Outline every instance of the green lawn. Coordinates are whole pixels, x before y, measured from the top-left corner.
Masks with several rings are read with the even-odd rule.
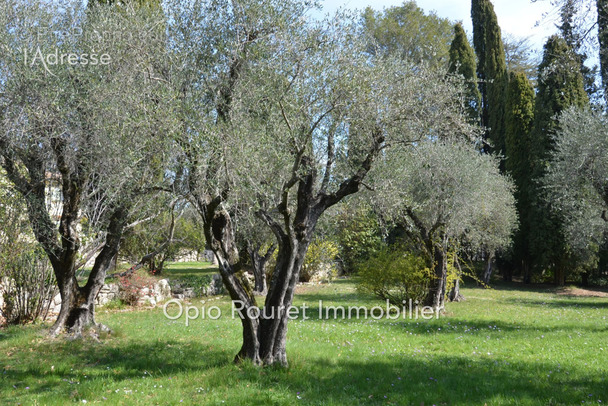
[[[230,302],[225,298],[191,302],[197,306],[220,306],[224,316],[218,320],[196,319],[185,325],[185,317],[172,321],[164,317],[162,309],[126,311],[100,311],[97,319],[115,329],[115,333],[98,343],[46,339],[41,325],[0,330],[0,404],[65,404],[71,402],[87,403],[159,405],[179,404],[272,405],[314,404],[327,405],[509,405],[598,404],[608,402],[608,298],[588,298],[560,296],[551,291],[530,289],[518,290],[515,285],[502,285],[492,291],[465,287],[466,302],[449,304],[447,315],[437,320],[319,320],[315,312],[318,300],[324,300],[324,305],[361,306],[384,305],[380,301],[358,294],[352,280],[339,280],[329,285],[300,287],[296,305],[308,303],[310,319],[291,321],[288,338],[289,369],[257,368],[250,365],[235,365],[231,362],[239,347],[240,322],[230,318]]]
[[[195,275],[211,275],[218,272],[218,268],[210,263],[206,262],[183,262],[181,263],[171,263],[166,266],[161,276],[161,277],[166,278],[186,278]]]

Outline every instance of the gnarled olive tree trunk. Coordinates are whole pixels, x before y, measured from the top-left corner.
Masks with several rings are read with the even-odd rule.
[[[260,356],[264,364],[279,364],[287,367],[286,343],[288,316],[287,311],[292,304],[295,288],[308,246],[308,241],[294,240],[284,242],[279,249],[277,265],[274,272],[271,288],[265,304],[265,314],[275,317],[265,317],[261,319],[259,332],[260,346]]]
[[[445,236],[442,231],[444,224],[438,220],[432,227],[427,227],[414,211],[411,207],[406,207],[405,212],[414,225],[415,231],[411,231],[407,232],[411,239],[419,242],[426,252],[433,270],[427,294],[423,302],[425,306],[431,306],[436,312],[444,308],[445,302],[447,279],[447,258],[446,251],[447,241]],[[407,231],[407,226],[403,228]]]
[[[64,255],[57,258],[51,257],[51,261],[58,285],[62,301],[60,312],[57,319],[48,333],[53,336],[65,331],[74,338],[82,337],[84,330],[88,327],[94,327],[108,330],[105,326],[95,323],[95,300],[104,283],[107,271],[110,267],[112,260],[117,254],[126,220],[127,212],[124,208],[120,207],[114,210],[111,216],[106,235],[105,244],[96,258],[93,267],[85,285],[79,286],[75,273],[76,269],[75,264],[77,250],[67,250]]]
[[[308,226],[298,233],[284,233],[279,224],[265,214],[260,213],[260,217],[270,224],[279,240],[277,260],[264,305],[260,312],[260,317],[251,317],[254,312],[247,312],[252,308],[258,308],[253,289],[243,276],[243,271],[229,213],[220,207],[217,201],[199,201],[197,206],[204,209],[198,212],[203,215],[203,224],[207,240],[211,249],[217,257],[221,276],[236,309],[240,309],[239,314],[243,330],[243,344],[235,358],[235,363],[247,359],[258,365],[270,365],[277,364],[287,366],[286,342],[288,317],[286,311],[292,304],[294,291],[312,234],[318,218],[310,219]]]
[[[203,228],[207,244],[217,259],[219,271],[225,286],[236,308],[246,309],[257,306],[253,290],[242,273],[242,267],[233,228],[231,216],[221,205],[223,199],[221,195],[214,198],[193,192],[191,196],[203,223]],[[242,346],[235,358],[235,363],[245,358],[250,360],[258,366],[262,363],[259,354],[259,341],[258,336],[259,320],[244,311],[239,313],[243,331],[243,337]]]
[[[45,156],[32,152],[18,150],[12,153],[4,140],[0,137],[0,146],[3,150],[2,165],[10,180],[26,201],[27,213],[35,237],[49,258],[56,278],[62,301],[60,313],[49,333],[54,336],[65,330],[75,336],[81,336],[84,327],[95,325],[94,314],[94,300],[103,284],[106,272],[112,259],[118,250],[128,211],[122,207],[111,208],[107,226],[98,231],[106,234],[105,242],[95,261],[95,264],[84,287],[79,286],[75,275],[76,269],[76,262],[80,248],[80,241],[78,231],[78,222],[88,173],[83,164],[71,165],[69,161],[66,141],[58,137],[50,137],[50,144],[57,168],[56,172],[49,172]],[[56,187],[62,192],[61,217],[58,225],[53,222],[46,203],[47,188],[50,182],[56,182]],[[27,177],[18,168],[19,162],[27,168]]]

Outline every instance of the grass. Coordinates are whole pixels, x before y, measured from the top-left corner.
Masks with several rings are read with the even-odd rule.
[[[184,288],[192,288],[195,295],[200,295],[204,294],[204,287],[209,286],[213,280],[212,275],[218,272],[217,266],[207,262],[186,262],[182,263],[174,263],[170,264],[164,269],[162,274],[157,276],[160,278],[167,278],[172,287],[178,285]]]
[[[217,272],[217,266],[214,265],[208,262],[188,262],[174,263],[168,262],[164,268],[162,274],[154,276],[157,279],[168,279],[171,281],[179,281],[187,284],[189,282],[195,283],[201,280],[210,280],[213,274]],[[85,269],[85,272],[80,279],[80,283],[86,283],[86,278],[90,272],[90,269]],[[127,271],[129,264],[122,264],[118,267],[116,272]],[[144,275],[152,277],[147,270],[149,268],[145,267],[137,271]],[[118,278],[109,278],[104,282],[109,283],[117,283]],[[110,273],[114,273],[113,269]]]
[[[338,280],[329,285],[299,287],[296,305],[307,303],[309,320],[298,319],[290,323],[288,337],[289,370],[231,364],[240,342],[240,322],[230,317],[231,304],[226,297],[191,303],[199,308],[217,306],[224,312],[219,320],[195,319],[186,326],[185,319],[167,320],[161,310],[99,311],[98,319],[116,330],[100,344],[90,341],[49,340],[43,336],[44,326],[11,327],[0,331],[0,403],[61,405],[72,402],[87,403],[159,405],[188,404],[221,405],[443,405],[569,405],[608,402],[608,386],[605,382],[608,366],[608,300],[604,298],[562,296],[548,289],[517,289],[518,284],[501,285],[492,290],[465,288],[466,302],[448,304],[448,313],[438,320],[320,320],[315,312],[318,300],[323,300],[325,305],[360,306],[384,305],[373,298],[357,293],[353,280]],[[184,266],[174,272],[188,272],[192,267]]]
[[[184,262],[180,263],[171,263],[166,266],[162,273],[161,277],[172,279],[173,278],[186,278],[191,276],[212,275],[217,272],[217,265],[214,265],[208,262]]]

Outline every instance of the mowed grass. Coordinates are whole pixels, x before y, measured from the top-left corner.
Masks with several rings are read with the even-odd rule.
[[[162,278],[181,278],[193,276],[210,275],[217,273],[217,267],[208,262],[182,262],[180,263],[171,263],[167,265],[160,276]]]
[[[14,327],[0,331],[0,404],[33,404],[100,403],[112,405],[163,405],[186,404],[221,405],[513,405],[599,404],[608,402],[608,298],[561,297],[551,291],[530,289],[519,290],[516,285],[504,285],[492,290],[465,288],[466,302],[449,304],[447,314],[438,320],[407,319],[389,320],[320,320],[318,313],[318,300],[323,300],[324,306],[385,306],[382,302],[356,292],[354,280],[339,280],[329,285],[299,287],[296,305],[308,304],[307,319],[290,321],[288,337],[289,369],[258,368],[248,364],[234,365],[232,360],[240,345],[240,322],[231,318],[231,304],[226,297],[190,303],[207,314],[211,306],[218,306],[224,314],[219,320],[197,318],[186,326],[185,319],[167,320],[162,309],[109,312],[101,310],[97,319],[116,330],[100,344],[89,340],[71,342],[45,339],[42,326]]]

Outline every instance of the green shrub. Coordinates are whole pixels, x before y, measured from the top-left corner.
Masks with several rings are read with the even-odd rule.
[[[309,247],[301,270],[300,277],[300,282],[309,282],[317,273],[326,273],[329,280],[337,273],[336,260],[339,253],[339,248],[334,242],[327,240],[321,240],[319,241],[313,241]]]
[[[384,248],[357,267],[358,274],[360,278],[358,289],[362,292],[372,294],[384,300],[388,300],[393,304],[399,306],[409,302],[410,298],[414,302],[422,302],[428,291],[432,273],[428,267],[424,258],[399,249]]]
[[[299,282],[309,282],[317,273],[326,273],[327,278],[330,280],[338,273],[337,261],[340,250],[338,245],[334,242],[330,240],[314,240],[309,246],[299,276]],[[267,281],[270,281],[276,265],[278,250],[275,250],[266,265],[266,275]]]
[[[349,273],[357,269],[358,265],[367,260],[382,249],[382,236],[380,232],[380,226],[377,218],[370,209],[363,208],[352,212],[346,211],[339,215],[337,227],[339,231],[336,236],[339,247],[339,256],[345,273]]]

